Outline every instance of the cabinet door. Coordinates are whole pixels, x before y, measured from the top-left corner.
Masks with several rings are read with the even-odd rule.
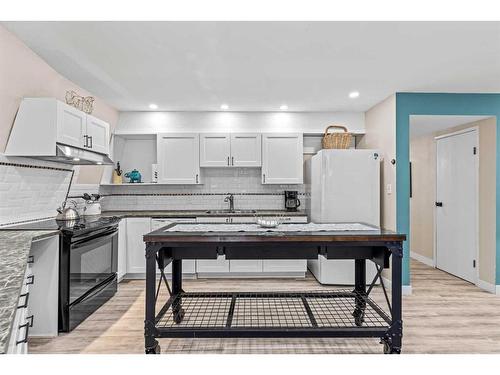
[[[145,273],[146,266],[145,255],[145,244],[143,241],[143,235],[149,233],[151,230],[151,225],[150,218],[127,218],[126,224],[127,232],[127,273]]]
[[[264,134],[262,140],[262,184],[303,184],[303,138],[302,134],[296,133],[284,133],[282,134]]]
[[[98,152],[104,154],[109,154],[109,124],[104,121],[89,115],[87,115],[87,120],[86,133],[88,137],[88,147],[93,151]]]
[[[118,259],[117,274],[119,281],[123,278],[127,271],[127,219],[123,218],[119,224],[118,231],[119,229],[118,236]]]
[[[62,102],[58,102],[57,106],[58,110],[57,121],[57,142],[81,148],[85,148],[86,144],[84,136],[86,135],[86,114],[83,112]]]
[[[170,133],[166,134],[157,134],[157,148],[158,156],[157,160],[158,166],[158,183],[169,184],[200,184],[199,145],[199,135],[191,133]]]
[[[200,167],[224,167],[230,165],[230,135],[225,133],[202,133],[200,136]]]
[[[230,272],[233,273],[243,273],[254,272],[258,273],[263,271],[263,261],[261,260],[230,260]]]
[[[298,259],[296,260],[263,260],[263,272],[306,272],[307,266],[307,260]]]
[[[261,135],[253,133],[236,133],[231,135],[231,165],[239,167],[261,167],[261,151],[262,147],[261,142]]]

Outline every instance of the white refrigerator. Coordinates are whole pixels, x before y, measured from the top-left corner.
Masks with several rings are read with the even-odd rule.
[[[306,161],[305,170],[305,176],[306,190],[310,195],[307,207],[311,222],[318,223],[335,223],[358,222],[380,227],[380,159],[378,151],[353,149],[343,150],[329,150],[325,149],[320,151],[310,159]],[[307,266],[321,284],[347,285],[354,285],[354,260],[328,260],[320,255],[317,260],[309,260]],[[376,273],[375,265],[371,261],[367,261],[367,284],[372,281]]]

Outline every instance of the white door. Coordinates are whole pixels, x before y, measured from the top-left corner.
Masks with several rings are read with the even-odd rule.
[[[226,133],[202,133],[200,136],[200,167],[224,167],[230,166],[230,135]]]
[[[199,151],[199,135],[192,133],[157,134],[157,150],[158,156],[157,160],[158,166],[158,183],[169,184],[197,184],[201,183],[200,176]]]
[[[303,184],[303,136],[299,133],[279,133],[277,134],[264,134],[262,137],[262,184]]]
[[[88,137],[88,147],[93,151],[98,152],[104,154],[109,154],[109,124],[104,121],[89,115],[87,115],[87,120],[86,133]]]
[[[478,144],[476,129],[462,133],[443,137],[437,139],[436,231],[436,267],[471,282],[476,282],[475,262],[477,251],[477,187],[478,181],[477,172],[477,156],[474,149]]]
[[[254,133],[236,133],[231,135],[231,166],[244,167],[261,167],[262,164],[261,159],[261,151],[262,147],[261,142],[261,135]]]
[[[86,148],[86,114],[83,112],[62,102],[57,103],[58,112],[57,116],[58,120],[57,127],[57,142],[81,148]]]
[[[151,222],[150,218],[127,218],[126,223],[127,231],[127,273],[138,273],[142,274],[146,272],[145,248],[145,244],[143,240],[143,236],[151,231]]]

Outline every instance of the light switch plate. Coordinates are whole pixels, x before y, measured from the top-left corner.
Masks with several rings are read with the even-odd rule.
[[[386,189],[388,195],[391,195],[392,193],[392,184],[387,184]]]

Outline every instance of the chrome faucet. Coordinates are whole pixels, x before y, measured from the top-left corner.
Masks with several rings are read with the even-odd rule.
[[[224,199],[224,202],[229,202],[229,211],[232,212],[234,211],[234,195],[230,193],[231,194],[227,195]]]

